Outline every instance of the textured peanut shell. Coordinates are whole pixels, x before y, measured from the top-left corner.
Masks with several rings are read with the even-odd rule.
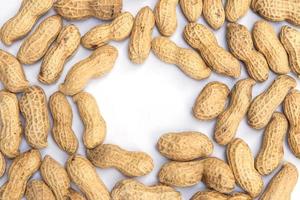
[[[17,57],[20,62],[24,64],[32,64],[36,62],[42,58],[46,53],[48,49],[52,43],[56,38],[60,32],[63,26],[61,17],[60,17],[56,15],[47,18],[42,22],[40,24],[36,29],[22,44],[18,52]]]
[[[56,200],[56,199],[51,190],[44,182],[45,181],[39,180],[32,180],[27,184],[25,196],[27,200]]]
[[[188,44],[192,47],[198,50],[202,57],[211,69],[215,71],[220,74],[236,78],[240,77],[241,69],[240,64],[238,60],[234,56],[218,45],[218,43],[212,31],[203,25],[195,23],[190,23],[185,27],[184,32],[184,37]]]
[[[25,130],[25,136],[28,143],[31,147],[39,149],[47,147],[48,143],[47,142],[48,134],[50,127],[49,115],[47,105],[47,101],[46,96],[42,88],[38,86],[32,86],[27,89],[22,95],[19,101],[20,109],[26,121]]]
[[[161,136],[157,144],[158,151],[164,156],[172,160],[179,161],[190,161],[202,157],[206,157],[213,153],[213,144],[209,138],[204,134],[197,132],[190,131],[190,132],[167,133]]]
[[[208,24],[214,29],[216,30],[220,28],[221,28],[225,21],[225,13],[223,5],[222,0],[203,0],[203,15]]]
[[[193,200],[251,200],[253,199],[249,196],[245,194],[241,193],[235,193],[231,195],[226,195],[222,193],[220,193],[216,191],[211,191],[207,190],[209,191],[204,191],[198,192],[190,199]]]
[[[255,98],[252,102],[249,108],[248,113],[248,123],[252,128],[259,129],[265,127],[270,120],[272,116],[273,113],[282,102],[290,90],[296,87],[296,81],[291,77],[287,75],[279,75],[275,80],[269,88]]]
[[[69,192],[67,200],[86,200],[86,199],[83,195],[76,191],[72,189],[70,189]]]
[[[112,46],[107,45],[97,49],[87,58],[81,61],[74,65],[68,73],[63,84],[60,85],[59,90],[66,95],[72,96],[82,91],[87,84],[91,79],[97,78],[103,76],[112,70],[118,55],[118,52],[116,48]]]
[[[202,13],[202,10],[203,4],[202,0],[180,0],[179,2],[183,13],[189,22],[196,22],[200,17]]]
[[[53,4],[53,0],[23,0],[20,8],[16,15],[10,19],[2,26],[1,31],[1,38],[2,42],[6,45],[10,45],[15,41],[23,37],[29,33],[36,22],[40,17],[46,13],[51,9]]]
[[[240,123],[246,114],[250,105],[252,98],[252,89],[255,84],[255,80],[249,78],[247,79],[243,79],[237,82],[231,92],[231,99],[229,104],[225,111],[218,116],[216,126],[215,125],[214,137],[217,142],[222,145],[227,145],[230,141],[234,139]]]
[[[226,101],[230,91],[229,90],[228,86],[220,82],[215,81],[207,84],[202,90],[198,96],[195,103],[193,107],[193,113],[196,118],[200,120],[210,120],[215,118],[225,109]]]
[[[235,22],[237,21],[244,16],[245,16],[249,9],[250,8],[251,0],[227,0],[225,10],[226,19],[231,22]]]

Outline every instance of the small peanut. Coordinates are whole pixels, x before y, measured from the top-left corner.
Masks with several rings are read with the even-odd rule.
[[[76,191],[72,189],[70,189],[69,192],[67,200],[86,200],[86,199],[83,195]]]
[[[205,191],[201,192],[197,192],[191,199],[192,200],[252,200],[252,198],[245,194],[241,193],[235,193],[231,195],[227,195],[214,191]]]
[[[131,13],[127,12],[125,12],[121,14],[109,24],[105,24],[96,26],[89,31],[83,36],[81,40],[81,44],[85,47],[90,49],[94,49],[105,45],[110,41],[121,41],[129,37],[134,23],[134,18]]]
[[[182,10],[185,16],[189,22],[196,22],[200,17],[202,13],[202,10],[203,4],[202,0],[180,0],[179,2]]]
[[[32,180],[27,184],[25,196],[27,200],[56,200],[56,199],[51,190],[43,181],[39,180]]]
[[[222,2],[222,0],[203,0],[203,15],[208,24],[214,29],[216,30],[220,28],[224,24],[225,20],[225,13],[224,8]]]
[[[173,42],[167,38],[165,37],[158,37],[152,40],[152,50],[156,56],[164,62],[177,65],[186,75],[192,78],[197,80],[201,80],[207,78],[211,75],[211,71],[207,66],[200,56],[194,51],[189,49],[182,48],[178,46]]]
[[[235,22],[237,21],[244,16],[245,16],[249,9],[250,8],[251,0],[227,0],[226,6],[225,9],[226,19],[231,22]]]

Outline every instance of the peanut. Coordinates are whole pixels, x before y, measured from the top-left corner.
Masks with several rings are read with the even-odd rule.
[[[120,12],[121,14],[123,4],[121,0],[82,0],[57,0],[55,4],[54,3],[54,8],[57,13],[63,17],[70,20],[81,20],[86,19],[92,17],[98,18],[104,20],[109,20],[114,19]]]
[[[81,118],[85,127],[85,130],[83,136],[83,142],[87,149],[92,149],[94,148],[100,144],[102,144],[105,138],[106,134],[106,124],[103,118],[100,113],[96,100],[92,95],[86,92],[81,92],[74,96],[73,99],[76,104]]]
[[[169,199],[176,200],[182,200],[180,193],[178,192],[174,189],[170,187],[162,185],[149,186],[145,186],[145,185],[135,180],[131,179],[127,179],[121,181],[116,184],[111,193],[112,200],[165,200]]]
[[[57,16],[52,16],[45,19],[36,29],[22,44],[18,52],[17,57],[20,62],[24,64],[32,64],[36,62],[42,58],[45,54],[52,43],[56,38],[61,30],[63,25],[61,17]]]
[[[184,32],[184,37],[188,44],[199,51],[199,52],[209,66],[215,71],[220,74],[237,78],[240,76],[241,70],[239,61],[235,57],[218,45],[218,43],[212,31],[203,25],[194,23],[190,23],[185,27]]]
[[[211,71],[207,66],[200,56],[195,52],[193,50],[182,48],[178,46],[173,42],[167,38],[165,37],[158,37],[152,40],[152,49],[155,55],[164,62],[177,65],[186,75],[192,78],[197,80],[201,80],[207,78],[211,75]]]
[[[69,154],[73,154],[77,152],[78,146],[78,140],[75,134],[72,129],[72,122],[73,118],[72,109],[67,99],[63,94],[59,92],[55,92],[50,98],[49,103],[49,105],[53,119],[53,123],[52,134],[55,141],[60,148],[65,151]]]
[[[190,199],[193,200],[253,200],[248,195],[241,193],[235,193],[231,195],[227,195],[214,191],[204,191],[202,192],[198,192]]]
[[[237,138],[230,142],[227,148],[227,158],[230,166],[236,179],[238,185],[244,190],[252,197],[254,198],[258,196],[261,192],[263,188],[263,182],[262,178],[258,172],[256,170],[254,166],[254,159],[251,151],[247,143],[246,143],[241,139]]]
[[[284,150],[283,148],[285,136],[288,129],[288,122],[284,115],[280,113],[276,112],[275,112],[272,117],[272,118],[266,128],[264,133],[264,137],[262,145],[258,154],[255,161],[255,165],[258,172],[262,175],[267,175],[274,171],[280,164],[283,158],[284,154]]]
[[[227,42],[230,50],[233,55],[238,59],[244,62],[250,77],[257,81],[262,82],[268,79],[269,75],[269,67],[264,55],[254,49],[254,45],[253,43],[251,34],[245,26],[239,24],[233,23],[229,23],[227,26]]]
[[[51,190],[43,181],[39,180],[32,180],[27,184],[25,196],[27,200],[56,200],[54,195],[53,194]]]
[[[291,194],[297,182],[298,178],[298,172],[297,167],[290,163],[285,163],[282,168],[272,179],[267,188],[261,197],[260,200],[272,200],[291,199]]]
[[[289,62],[288,60],[288,56],[283,46],[277,36],[274,29],[273,29],[272,25],[265,21],[261,20],[255,23],[253,30],[253,35],[254,43],[256,47],[265,57],[272,71],[278,74],[286,74],[290,72]]]
[[[227,0],[226,7],[225,6],[225,11],[226,19],[231,22],[235,22],[237,21],[244,16],[245,16],[249,9],[250,8],[251,0]]]
[[[176,31],[177,27],[177,17],[176,8],[179,0],[158,0],[154,10],[154,12],[156,24],[160,33],[164,36],[170,36]]]
[[[47,144],[48,132],[50,128],[50,123],[48,113],[46,96],[42,88],[38,86],[32,86],[27,89],[22,95],[19,102],[20,109],[26,121],[25,132],[25,136],[28,143],[31,147],[39,149],[47,147],[48,143]]]
[[[57,81],[60,77],[62,73],[64,66],[66,62],[75,52],[79,46],[80,44],[80,33],[78,28],[74,25],[66,25],[61,31],[53,45],[49,48],[46,54],[43,59],[38,79],[39,79],[39,81],[45,84],[51,84]]]
[[[215,82],[211,82],[206,85],[198,96],[194,105],[193,109],[193,113],[196,118],[200,120],[210,120],[215,118],[224,110],[227,98],[229,94],[229,88],[224,84],[220,82],[214,81]]]
[[[78,155],[72,155],[68,160],[66,166],[67,171],[72,181],[78,186],[80,190],[84,193],[88,200],[108,200],[110,199],[110,195],[106,187],[99,177],[98,176],[96,172],[96,170],[93,166],[87,159],[82,156]]]
[[[154,14],[150,7],[146,6],[141,9],[136,16],[135,19],[131,34],[129,45],[129,59],[134,63],[138,64],[142,64],[148,57],[150,53],[151,47],[152,33],[155,25],[155,21]]]
[[[203,4],[202,0],[180,0],[179,2],[183,13],[189,22],[196,22],[200,17],[202,13],[202,10]]]
[[[0,177],[1,177],[5,174],[6,166],[6,161],[4,156],[0,151]]]
[[[157,148],[162,155],[172,160],[179,161],[190,161],[202,157],[206,157],[213,153],[213,144],[210,140],[206,135],[199,132],[195,132],[189,131],[191,132],[169,133],[165,134],[161,136],[157,144]]]
[[[224,8],[222,2],[222,0],[203,0],[203,15],[208,24],[214,29],[216,30],[220,28],[224,24],[225,20],[225,13]]]
[[[72,189],[70,189],[69,192],[68,196],[68,200],[86,200],[86,199],[83,195]]]
[[[29,33],[36,22],[40,17],[46,13],[51,9],[53,4],[53,0],[24,0],[26,1],[22,1],[21,7],[16,15],[10,19],[2,26],[1,31],[1,38],[2,42],[6,45],[10,45],[15,41],[23,37]]]
[[[1,126],[0,133],[0,149],[3,154],[9,158],[13,158],[19,155],[19,148],[21,144],[22,136],[22,126],[19,115],[20,110],[19,109],[19,105],[17,97],[15,94],[3,90],[1,91],[0,92],[0,122]]]
[[[248,113],[248,124],[252,127],[256,129],[260,129],[266,126],[270,120],[272,116],[273,113],[282,102],[290,90],[296,87],[296,81],[291,77],[287,75],[279,75],[275,80],[269,88],[255,98],[252,102],[249,108]]]
[[[250,105],[252,98],[252,88],[256,82],[252,79],[249,78],[238,81],[234,87],[231,92],[231,98],[230,103],[226,109],[218,116],[217,121],[215,128],[214,135],[215,139],[219,144],[223,145],[227,145],[230,141],[234,139],[238,128],[241,121],[246,114]]]
[[[70,95],[72,96],[82,91],[90,79],[100,77],[106,74],[111,71],[118,56],[118,52],[116,48],[112,46],[107,45],[97,49],[87,58],[74,65],[67,75],[63,84],[60,85],[59,90],[66,95]]]
[[[130,35],[134,22],[134,18],[131,13],[127,12],[125,12],[121,14],[115,19],[110,23],[108,24],[99,25],[93,28],[84,35],[81,40],[81,44],[85,47],[90,49],[94,49],[105,45],[110,41],[121,41],[125,39]]]

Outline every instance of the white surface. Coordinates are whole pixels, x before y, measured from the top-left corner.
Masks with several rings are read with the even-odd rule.
[[[100,109],[108,125],[106,143],[116,144],[129,150],[145,151],[153,156],[156,168],[148,176],[137,178],[145,184],[157,184],[157,174],[160,168],[167,160],[158,153],[155,148],[157,140],[164,132],[192,130],[203,132],[212,138],[215,121],[207,122],[197,121],[191,113],[191,109],[198,94],[206,83],[216,80],[224,82],[231,88],[236,80],[214,74],[206,81],[195,81],[184,75],[177,67],[161,62],[152,53],[144,65],[135,65],[130,62],[127,54],[128,40],[118,43],[111,43],[119,49],[119,57],[115,66],[111,73],[100,79],[91,81],[86,90],[91,93],[97,98]],[[262,131],[257,131],[249,127],[244,119],[239,128],[237,136],[243,138],[250,146],[255,156],[258,152],[262,137]],[[40,62],[31,66],[24,66],[27,77],[32,84],[37,84],[43,87],[48,96],[57,90],[58,85],[45,86],[36,81],[40,66]],[[8,1],[1,1],[0,25],[14,15],[19,8],[21,0],[12,0]],[[115,183],[125,177],[116,170],[112,169],[96,169],[109,189],[113,187]],[[43,155],[49,154],[62,164],[64,164],[68,156],[56,146],[49,132],[49,147],[41,151]],[[135,15],[141,7],[148,5],[154,7],[156,0],[141,1],[137,0],[124,0],[124,10],[129,11]],[[181,46],[188,47],[182,37],[182,30],[187,23],[178,5],[178,30],[171,39]],[[81,47],[75,56],[67,63],[63,74],[58,83],[62,83],[68,70],[77,62],[88,56],[91,52]],[[80,148],[78,153],[85,154],[81,139],[83,127],[73,102],[69,99],[72,105],[74,114],[73,127],[80,141]],[[70,22],[64,21],[64,24],[73,23],[79,27],[82,35],[87,32],[90,28],[104,22],[94,19],[78,22]],[[201,183],[196,186],[184,189],[179,189],[185,199],[189,199],[195,192],[205,189],[205,185]],[[249,11],[246,17],[239,21],[250,29],[260,17]],[[272,73],[269,80],[262,84],[257,84],[252,92],[254,97],[268,87],[276,76]],[[300,161],[293,156],[285,143],[285,160],[294,163],[300,170]],[[225,24],[221,30],[215,32],[221,46],[226,47],[225,32]],[[225,160],[225,148],[216,144],[213,155]],[[1,42],[0,47],[16,55],[21,42],[16,42],[10,47],[5,47]],[[299,182],[292,196],[293,200],[300,196]],[[29,149],[24,139],[22,145],[22,151]],[[266,185],[274,173],[263,179]],[[243,66],[241,78],[248,77]],[[275,23],[277,32],[284,23]],[[52,15],[55,11],[51,11],[46,16]],[[33,178],[39,178],[39,174],[35,174]],[[201,17],[199,23],[205,23]],[[154,36],[159,35],[155,29]],[[0,182],[6,181],[6,176]]]

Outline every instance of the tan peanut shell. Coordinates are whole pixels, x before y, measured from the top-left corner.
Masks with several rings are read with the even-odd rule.
[[[56,15],[55,16],[51,16],[45,19],[36,29],[22,44],[18,52],[17,57],[20,62],[24,64],[32,64],[36,62],[42,58],[46,53],[48,49],[52,43],[56,38],[60,32],[62,28],[63,24],[61,17],[60,17]]]
[[[152,40],[152,50],[157,57],[163,61],[167,63],[174,64],[178,66],[180,70],[188,76],[192,78],[197,80],[201,80],[207,78],[211,75],[211,70],[207,66],[203,60],[198,54],[198,53],[190,49],[182,48],[178,46],[172,41],[169,39],[165,37],[157,37]]]
[[[216,30],[220,28],[221,28],[225,21],[225,11],[223,5],[222,0],[203,0],[203,14],[204,18],[211,27]]]
[[[252,128],[259,129],[265,127],[270,120],[272,116],[273,113],[282,102],[290,90],[296,87],[296,81],[291,77],[287,75],[281,75],[277,77],[269,88],[255,98],[252,102],[249,108],[248,113],[248,123]]]
[[[154,14],[150,7],[146,6],[141,9],[136,16],[135,19],[132,29],[129,45],[129,58],[133,63],[140,64],[144,63],[145,61],[148,57],[150,53],[151,48],[152,34],[155,24],[155,19]]]
[[[231,92],[231,99],[229,104],[225,111],[218,116],[217,121],[215,128],[214,135],[216,142],[222,145],[227,145],[230,141],[234,139],[240,123],[241,121],[247,113],[249,107],[252,100],[252,89],[255,84],[255,80],[249,78],[247,79],[243,79],[237,82]]]
[[[4,156],[0,151],[0,177],[1,177],[5,174],[6,168],[6,161]]]
[[[20,114],[19,103],[16,95],[12,93],[3,90],[1,91],[0,92],[0,122],[1,126],[0,133],[0,150],[5,156],[9,158],[13,158],[19,155],[19,148],[21,143],[22,137],[22,125],[20,119]]]
[[[160,33],[164,36],[171,36],[176,31],[177,27],[177,17],[176,8],[179,0],[158,0],[154,10],[156,25]]]
[[[180,193],[178,192],[174,189],[170,187],[164,185],[146,186],[143,184],[133,179],[127,179],[119,182],[115,185],[111,193],[112,200],[170,200],[182,200]]]
[[[31,180],[27,185],[26,189],[25,196],[27,200],[56,200],[56,199],[50,188],[43,182],[45,181],[39,180]]]
[[[254,43],[256,47],[265,57],[272,71],[278,74],[286,74],[290,72],[289,62],[288,60],[288,56],[275,31],[271,24],[265,21],[261,20],[255,23],[253,29],[253,35]]]
[[[76,191],[72,189],[70,189],[69,192],[68,196],[68,200],[86,200],[86,199],[83,195]]]
[[[253,199],[249,196],[245,194],[241,193],[235,193],[231,195],[226,195],[222,193],[220,193],[216,191],[211,191],[207,190],[209,191],[204,191],[198,192],[190,199],[193,200],[251,200]]]
[[[226,101],[230,91],[227,85],[224,84],[220,82],[215,81],[207,84],[202,90],[198,96],[195,103],[193,107],[193,113],[196,118],[200,120],[210,120],[215,118],[225,109]]]
[[[83,122],[85,129],[83,135],[83,142],[86,148],[90,149],[94,148],[100,144],[102,144],[105,138],[106,134],[106,124],[102,116],[98,107],[96,99],[90,94],[86,92],[81,92],[79,93],[73,97],[74,102],[78,105],[77,106],[81,119]]]
[[[16,15],[10,19],[2,26],[1,31],[1,38],[2,42],[6,45],[10,45],[15,41],[23,37],[29,33],[36,22],[39,18],[51,9],[53,4],[53,0],[23,0],[20,8]]]
[[[240,63],[235,57],[218,45],[218,43],[212,31],[203,25],[195,23],[190,23],[185,27],[184,32],[184,37],[188,44],[199,51],[199,52],[210,68],[220,74],[236,78],[240,77],[241,70]]]
[[[41,82],[45,84],[51,84],[57,81],[60,77],[64,68],[64,66],[67,61],[75,52],[78,48],[80,44],[80,34],[79,30],[76,26],[71,24],[64,27],[61,31],[56,40],[48,50],[43,59],[38,79]]]
[[[60,85],[59,90],[66,95],[72,96],[82,91],[88,82],[92,79],[97,78],[103,76],[112,70],[118,55],[118,52],[116,48],[112,46],[107,45],[97,49],[87,58],[81,61],[74,65],[68,73],[63,84]]]
[[[285,116],[279,112],[275,112],[272,117],[264,132],[264,136],[262,144],[260,151],[257,156],[255,162],[255,166],[258,172],[262,175],[267,175],[274,171],[280,164],[282,162],[284,154],[284,147],[283,149],[285,137],[288,129],[288,122]]]
[[[72,129],[72,125],[73,117],[72,109],[66,97],[66,96],[59,92],[56,92],[50,97],[49,101],[49,105],[51,112],[53,120],[53,122],[52,135],[55,141],[60,148],[65,151],[69,154],[73,154],[77,152],[78,146],[78,140],[75,134]]]
[[[264,55],[254,49],[254,45],[252,39],[252,35],[245,26],[239,24],[233,23],[229,23],[227,26],[227,42],[230,50],[233,55],[240,60],[244,62],[250,77],[257,81],[262,82],[268,79],[269,75],[269,67]]]
[[[228,162],[231,168],[236,179],[238,185],[244,190],[252,197],[254,198],[258,196],[261,192],[263,188],[263,182],[262,178],[258,172],[256,170],[254,166],[254,159],[251,151],[247,143],[245,143],[242,139],[237,138],[232,141],[232,143],[231,141],[227,147],[227,156]]]
[[[79,188],[84,194],[86,196],[87,200],[108,200],[110,199],[110,195],[106,187],[100,178],[99,178],[95,168],[93,166],[87,159],[82,156],[78,155],[72,155],[68,160],[66,166],[67,171],[71,179]]]
[[[120,12],[121,14],[123,4],[121,0],[57,0],[54,4],[54,8],[56,12],[64,18],[68,19],[69,20],[81,20],[93,17],[98,18],[104,20],[109,20],[114,19]]]
[[[235,22],[237,21],[244,16],[245,16],[249,9],[251,4],[251,0],[227,0],[225,10],[226,19],[231,22]]]
[[[196,22],[200,17],[202,13],[203,4],[202,0],[180,0],[179,2],[183,13],[189,22]]]
[[[157,144],[158,151],[164,156],[172,160],[179,161],[190,161],[202,157],[206,157],[213,153],[213,144],[209,138],[203,133],[190,131],[190,132],[167,133],[161,136]]]

